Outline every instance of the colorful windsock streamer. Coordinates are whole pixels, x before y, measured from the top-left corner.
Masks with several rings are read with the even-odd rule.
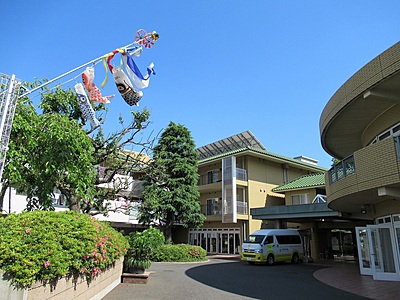
[[[150,75],[155,74],[153,62],[148,66],[145,74],[142,74],[131,56],[140,56],[143,50],[143,46],[146,48],[151,48],[158,39],[159,37],[158,33],[154,31],[149,33],[142,29],[141,29],[136,32],[135,41],[130,47],[118,48],[103,56],[103,65],[105,69],[105,78],[101,84],[101,87],[104,88],[108,80],[108,74],[109,70],[113,74],[114,80],[120,94],[127,104],[131,106],[138,105],[144,93],[140,90],[149,87]],[[121,62],[120,66],[112,66],[111,61],[118,52],[121,56]],[[82,77],[84,81],[89,83],[90,77],[84,73],[81,75],[87,78]],[[89,85],[89,89],[93,87],[93,85]],[[91,98],[92,102],[97,100]],[[87,71],[90,75],[89,71],[87,68]],[[126,74],[124,71],[125,68]]]
[[[94,72],[95,72],[93,67],[87,67],[85,71],[82,74],[82,81],[88,93],[90,100],[94,102],[106,103],[110,103],[110,99],[114,97],[114,95],[110,96],[107,96],[103,97],[99,88],[95,85],[94,80]]]
[[[133,105],[137,105],[138,107],[138,104],[143,95],[143,91],[138,91],[134,89],[131,82],[127,76],[119,66],[118,66],[111,68],[111,71],[113,75],[115,83],[122,97],[128,105],[133,106]]]
[[[142,74],[131,56],[127,53],[126,54],[122,56],[124,66],[134,85],[139,89],[143,89],[148,87],[150,82],[150,76],[155,73],[154,68],[154,64],[152,63],[147,67],[147,71],[143,76]]]
[[[89,120],[92,129],[100,125],[100,122],[96,119],[94,110],[93,109],[87,96],[83,85],[81,84],[83,83],[77,83],[74,87],[79,100],[80,109],[85,119]]]

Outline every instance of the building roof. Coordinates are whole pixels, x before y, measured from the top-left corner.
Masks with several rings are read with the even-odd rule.
[[[325,174],[323,173],[317,173],[315,174],[305,175],[293,180],[286,184],[277,187],[271,190],[274,192],[282,192],[291,190],[295,190],[313,187],[325,186]]]
[[[245,147],[253,147],[261,149],[266,151],[266,149],[258,139],[248,130],[248,131],[243,132],[221,140],[212,143],[198,148],[195,150],[199,152],[199,160],[205,159],[211,157],[231,151],[239,149]]]
[[[273,153],[266,150],[261,149],[254,147],[248,146],[244,147],[230,151],[205,158],[206,159],[199,160],[199,164],[206,163],[213,160],[219,159],[230,156],[240,154],[246,152],[250,152],[263,158],[268,160],[275,161],[282,163],[289,163],[290,165],[297,166],[304,168],[304,167],[314,170],[312,171],[317,171],[324,172],[328,170],[323,167],[313,164],[307,163],[291,158]]]

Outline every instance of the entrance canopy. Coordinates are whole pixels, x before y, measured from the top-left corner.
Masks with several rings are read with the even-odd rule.
[[[290,222],[298,222],[298,223],[314,221],[320,221],[323,219],[335,219],[345,221],[342,217],[340,212],[332,210],[328,208],[327,203],[315,203],[311,204],[287,205],[274,206],[270,206],[261,208],[254,208],[250,209],[250,213],[253,219],[264,220],[280,220]]]

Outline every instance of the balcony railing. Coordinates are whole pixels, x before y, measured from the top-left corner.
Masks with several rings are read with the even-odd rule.
[[[237,201],[237,214],[246,215],[248,214],[248,209],[247,202],[245,202]]]
[[[246,169],[236,168],[236,179],[238,180],[247,181],[247,171]]]
[[[205,185],[220,182],[222,179],[222,172],[216,171],[212,172],[208,172],[207,174],[200,175],[198,182],[198,186]],[[236,168],[236,179],[239,180],[243,181],[247,181],[247,171],[246,169]]]
[[[206,174],[200,175],[198,182],[198,184],[199,186],[209,184],[211,184],[216,182],[220,182],[222,178],[222,173],[218,171],[219,172],[210,172]]]
[[[329,171],[329,177],[330,183],[333,183],[346,177],[356,172],[356,167],[354,157],[354,155],[352,155],[335,164]],[[378,143],[379,144],[391,138],[394,142],[397,159],[400,159],[400,136],[390,137],[390,136],[382,140],[366,147],[379,147]],[[382,145],[382,147],[387,147],[383,145]]]
[[[202,205],[201,207],[201,211],[204,215],[209,216],[219,215],[219,217],[222,213],[221,207],[216,207],[212,209],[208,208],[207,210],[207,205]],[[243,215],[247,215],[248,213],[248,203],[246,202],[241,201],[237,201],[237,214]],[[232,207],[227,206],[226,209],[226,213],[232,213]]]
[[[346,177],[351,174],[355,173],[356,170],[354,160],[354,156],[352,155],[335,164],[329,171],[329,177],[330,183],[333,183],[341,179]]]

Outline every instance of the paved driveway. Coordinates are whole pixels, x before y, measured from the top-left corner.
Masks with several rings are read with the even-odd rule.
[[[305,299],[310,300],[355,300],[368,299],[326,285],[314,278],[312,273],[322,267],[309,264],[277,264],[273,266],[257,265],[250,265],[238,260],[220,259],[211,258],[208,262],[196,263],[153,263],[149,270],[151,273],[148,284],[121,284],[102,299],[106,300],[141,299],[189,299],[193,300],[200,299],[265,299],[272,300],[276,299],[295,300]]]

